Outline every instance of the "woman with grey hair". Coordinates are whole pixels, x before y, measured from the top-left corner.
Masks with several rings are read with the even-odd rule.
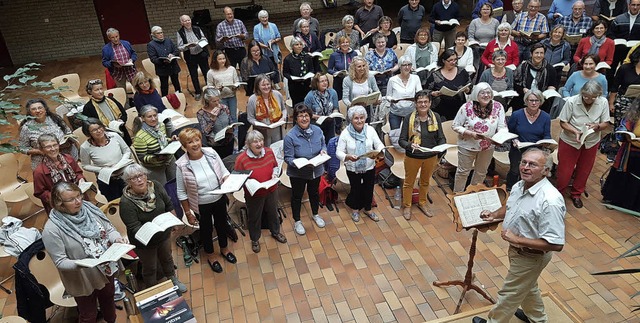
[[[375,46],[373,50],[369,50],[364,56],[369,65],[369,70],[379,72],[381,73],[375,75],[377,85],[381,92],[386,93],[386,88],[390,77],[399,69],[397,56],[393,50],[387,47],[387,37],[379,33],[372,36]]]
[[[454,192],[461,192],[465,190],[468,175],[473,168],[474,172],[470,185],[475,185],[482,182],[486,176],[488,167],[493,157],[494,145],[490,138],[500,131],[506,131],[505,111],[501,104],[493,99],[493,90],[488,83],[480,82],[473,89],[469,97],[470,101],[462,105],[454,119],[452,125],[453,130],[458,133],[458,165],[455,177]]]
[[[319,37],[315,34],[310,31],[309,21],[305,20],[300,20],[298,24],[300,26],[298,27],[299,31],[294,36],[302,40],[304,44],[303,51],[309,53],[319,52],[323,49],[323,45],[320,41]]]
[[[340,41],[339,43],[340,38],[344,36],[350,38],[350,47],[353,51],[359,49],[360,41],[361,40],[359,32],[353,28],[354,26],[354,17],[351,15],[345,15],[342,19],[341,23],[343,27],[343,29],[337,32],[334,37],[333,44],[334,51],[338,51],[340,46]]]
[[[160,154],[158,153],[172,141],[177,140],[176,136],[171,136],[172,127],[169,121],[168,126],[159,121],[158,113],[156,108],[150,105],[145,105],[140,110],[141,125],[134,129],[135,137],[133,143],[133,147],[138,159],[143,166],[149,170],[149,177],[163,185],[175,178],[176,167],[175,164],[175,157],[171,154]]]
[[[58,139],[53,135],[47,134],[43,134],[38,137],[38,145],[44,156],[41,163],[33,170],[34,196],[42,201],[44,207],[47,214],[51,209],[51,190],[54,184],[63,181],[78,184],[85,181],[82,170],[74,157],[60,152],[60,147]]]
[[[277,207],[278,195],[276,191],[278,186],[277,182],[266,188],[262,188],[252,193],[249,189],[249,185],[262,183],[277,179],[280,174],[280,168],[276,160],[275,155],[272,149],[264,146],[264,137],[258,130],[253,130],[248,133],[245,141],[247,149],[236,158],[234,170],[251,170],[252,172],[244,188],[244,193],[247,210],[247,216],[248,228],[251,241],[252,251],[257,254],[261,248],[259,242],[261,235],[261,228],[264,217],[271,233],[271,236],[280,243],[287,243],[286,237],[281,233]]]
[[[394,76],[390,78],[386,89],[386,93],[387,99],[392,102],[389,115],[389,123],[392,130],[400,128],[402,120],[408,115],[415,111],[415,106],[414,97],[417,92],[423,90],[419,76],[411,73],[412,67],[411,58],[404,56],[399,59],[400,70],[400,74]]]
[[[127,229],[127,235],[136,247],[136,252],[142,262],[142,277],[147,288],[154,286],[158,283],[157,272],[161,273],[165,277],[169,278],[182,294],[187,291],[187,287],[178,280],[173,261],[171,247],[171,229],[156,233],[146,244],[138,240],[135,236],[144,224],[151,222],[157,217],[169,212],[175,216],[174,207],[169,196],[161,184],[147,178],[148,172],[144,167],[137,164],[133,164],[126,167],[123,172],[122,178],[126,183],[120,203],[120,216]]]
[[[481,75],[479,81],[488,83],[492,88],[495,91],[499,93],[503,91],[514,90],[514,71],[505,67],[507,59],[507,52],[499,48],[498,50],[494,51],[491,56],[492,66],[484,70]],[[502,104],[504,108],[507,108],[508,98],[500,96],[493,98]]]
[[[350,185],[350,191],[344,203],[351,209],[353,222],[358,222],[360,218],[360,211],[377,223],[380,219],[378,215],[371,211],[374,187],[375,183],[375,157],[358,157],[374,150],[380,151],[384,148],[384,144],[380,140],[375,129],[365,123],[367,116],[367,112],[363,106],[357,105],[351,107],[347,113],[349,124],[346,128],[340,135],[336,151],[336,155],[344,164]]]
[[[77,265],[74,261],[90,258],[99,258],[109,247],[113,243],[127,243],[101,210],[90,202],[84,200],[80,189],[76,184],[65,182],[59,182],[52,189],[51,199],[53,208],[42,232],[42,241],[47,252],[57,269],[66,294],[74,298],[77,304],[79,317],[79,322],[96,322],[98,302],[104,321],[109,322],[116,322],[116,312],[114,298],[115,289],[114,280],[117,276],[118,266],[117,262],[106,262],[94,267],[84,267]]]
[[[505,63],[505,66],[513,65],[514,68],[518,66],[520,62],[518,45],[513,41],[512,41],[510,36],[512,27],[509,23],[504,22],[499,24],[497,30],[497,37],[489,42],[482,55],[482,63],[486,66],[492,66],[492,54],[499,49],[504,50],[507,54],[507,59]]]
[[[603,89],[599,82],[590,79],[583,86],[579,95],[568,98],[559,116],[562,131],[560,135],[558,150],[558,161],[556,186],[561,193],[566,190],[572,177],[573,181],[571,189],[571,200],[576,208],[582,208],[581,196],[585,191],[586,183],[593,167],[597,153],[602,131],[607,129],[610,121],[609,107],[606,99],[602,97]]]
[[[122,104],[113,98],[104,94],[105,89],[102,80],[98,79],[88,80],[85,90],[91,97],[89,101],[83,106],[82,115],[91,118],[98,118],[103,124],[107,125],[112,121],[121,121],[122,123],[119,128],[119,129],[123,135],[123,138],[128,145],[131,145],[132,140],[128,132],[125,127],[127,120],[127,114]]]
[[[196,114],[197,119],[206,141],[207,145],[211,147],[219,154],[221,158],[225,158],[233,153],[234,145],[234,128],[227,129],[222,137],[217,136],[219,132],[223,130],[232,123],[230,108],[220,102],[220,90],[208,86],[203,93],[202,103],[202,107]]]
[[[527,147],[520,148],[520,143],[535,143],[543,139],[551,139],[551,118],[548,113],[540,109],[545,100],[544,96],[540,90],[533,89],[524,94],[524,98],[525,108],[514,112],[508,120],[507,125],[509,132],[517,134],[518,138],[512,140],[512,142],[509,153],[510,167],[507,177],[507,189],[510,190],[513,185],[520,179],[520,173],[519,166],[522,154]]]
[[[281,39],[281,35],[277,26],[273,23],[269,22],[269,13],[265,10],[261,10],[258,14],[259,23],[254,26],[253,33],[253,38],[260,46],[263,56],[271,59],[276,66],[282,62],[282,57],[278,43]]]
[[[320,71],[320,67],[317,60],[312,59],[312,57],[303,52],[304,45],[304,41],[297,37],[293,37],[290,43],[292,50],[290,54],[283,59],[283,67],[282,69],[283,77],[287,79],[288,83],[288,92],[294,106],[299,103],[303,102],[311,82],[310,78],[300,79],[295,79],[292,77],[302,77],[310,73],[314,74]]]
[[[162,97],[169,94],[169,77],[176,93],[181,91],[178,74],[181,71],[178,63],[178,59],[172,59],[175,57],[180,57],[178,48],[169,37],[165,38],[162,28],[158,26],[153,26],[151,29],[151,36],[152,40],[147,44],[147,52],[151,61],[155,67],[155,72],[158,76],[161,84],[160,88]]]
[[[431,106],[433,99],[429,91],[423,90],[415,93],[416,109],[407,116],[404,119],[399,139],[400,146],[405,149],[404,167],[405,169],[405,180],[403,186],[403,196],[402,200],[403,210],[403,215],[406,220],[410,220],[411,216],[412,196],[414,185],[419,170],[420,171],[419,190],[419,200],[418,207],[427,217],[432,217],[434,213],[427,207],[427,197],[430,179],[440,159],[437,153],[420,151],[420,147],[431,148],[446,142],[439,114],[431,110]]]

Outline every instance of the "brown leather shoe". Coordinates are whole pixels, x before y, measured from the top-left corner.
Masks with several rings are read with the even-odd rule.
[[[433,217],[433,213],[429,208],[427,205],[420,205],[419,203],[418,208],[418,209],[424,213],[427,217]]]
[[[251,241],[251,244],[252,250],[254,253],[258,253],[260,252],[261,248],[259,241]]]
[[[283,244],[287,242],[287,240],[285,236],[281,233],[279,232],[276,234],[272,234],[272,237],[278,241],[278,242],[283,243]]]
[[[571,197],[573,204],[576,208],[581,208],[583,207],[583,203],[580,198],[581,197]]]
[[[404,208],[403,212],[403,216],[406,220],[410,220],[411,218],[411,209],[409,206],[408,208]]]

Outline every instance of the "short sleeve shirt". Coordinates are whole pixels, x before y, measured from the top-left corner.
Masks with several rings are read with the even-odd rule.
[[[559,191],[545,178],[528,189],[524,191],[524,181],[520,181],[514,185],[506,204],[506,213],[503,224],[503,228],[507,229],[520,236],[531,239],[543,239],[551,244],[560,245],[565,245],[565,226],[564,219],[566,212],[566,208],[564,199]]]
[[[579,129],[588,123],[601,123],[606,121],[610,121],[610,116],[608,102],[604,97],[598,97],[588,111],[582,101],[582,96],[578,94],[567,99],[565,104],[558,118],[563,122],[566,122]],[[576,141],[575,135],[563,129],[560,135],[560,139],[571,146],[577,149],[581,147],[580,142]],[[583,146],[588,149],[596,145],[600,140],[600,132],[598,131],[587,136]]]

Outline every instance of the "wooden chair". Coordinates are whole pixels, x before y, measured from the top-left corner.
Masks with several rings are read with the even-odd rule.
[[[83,175],[86,181],[89,182],[93,183],[93,188],[95,188],[96,195],[94,197],[96,201],[102,205],[106,205],[109,203],[107,199],[100,191],[97,184],[98,180],[96,174],[93,172],[84,170],[84,167],[83,170]]]
[[[0,197],[6,204],[12,216],[25,220],[38,213],[42,208],[42,202],[37,198],[33,196],[34,188],[33,183],[28,183],[19,179],[18,174],[19,167],[18,160],[15,154],[9,153],[0,155],[0,173],[5,175],[0,177]],[[29,213],[34,206],[38,208],[35,213]]]
[[[337,171],[336,174],[336,178],[342,183],[348,185],[350,185],[350,182],[346,172],[346,168],[344,164],[345,163],[341,163],[340,167]]]
[[[458,133],[453,130],[451,126],[453,121],[446,121],[442,123],[443,132],[446,139],[446,143],[451,144],[457,144],[458,137]],[[447,162],[457,168],[458,164],[458,151],[457,146],[453,148],[448,149],[444,157]]]
[[[73,297],[64,298],[65,288],[62,283],[58,270],[47,252],[43,252],[38,255],[44,255],[41,260],[38,256],[32,258],[29,264],[29,269],[39,283],[45,286],[49,293],[51,302],[57,306],[56,311],[60,307],[75,307],[77,305]]]
[[[147,73],[152,79],[154,83],[156,89],[160,89],[160,82],[155,70],[155,65],[151,62],[152,61],[148,58],[142,60],[142,64],[144,69]]]
[[[120,197],[100,207],[102,211],[107,217],[114,227],[120,234],[126,240],[128,240],[126,226],[122,220],[119,213],[119,209]],[[134,258],[127,254],[126,254],[121,258],[129,260],[135,260],[138,258]]]
[[[127,102],[127,92],[122,88],[116,87],[118,88],[109,89],[105,91],[104,90],[104,95],[109,97],[117,101],[124,106]]]
[[[411,44],[405,43],[399,43],[394,51],[395,52],[397,57],[399,58],[403,56],[406,50]]]
[[[82,128],[78,128],[73,131],[73,135],[75,135],[78,139],[78,144],[81,145],[87,140],[88,140],[88,137],[82,132]]]
[[[180,107],[176,109],[173,108],[166,97],[161,97],[166,109],[170,109],[180,113],[182,115],[184,115],[186,110],[186,97],[184,93],[176,93],[177,98],[180,102]]]
[[[336,35],[336,33],[334,32],[329,32],[325,34],[325,47],[328,48],[329,48],[329,44],[333,41]],[[336,45],[338,44],[333,44]]]
[[[290,53],[292,52],[292,47],[291,49],[290,43],[294,36],[292,35],[288,35],[283,38],[283,41],[285,46]]]
[[[127,120],[125,124],[125,127],[130,134],[132,138],[134,137],[133,128],[135,120],[136,119],[137,119],[139,115],[136,108],[134,107],[133,107],[126,110],[127,118]]]
[[[386,149],[393,156],[394,162],[391,168],[391,172],[397,177],[403,180],[405,179],[404,159],[405,155],[404,153],[400,152],[393,147]],[[388,134],[384,134],[384,142],[385,146],[392,146],[390,138]]]
[[[78,92],[80,88],[80,79],[79,74],[75,73],[67,74],[55,77],[50,80],[54,89],[61,89],[60,94],[64,97],[70,101],[75,102],[86,103],[89,99],[85,97],[80,96]]]
[[[7,153],[0,155],[0,172],[5,175],[0,177],[0,197],[3,197],[7,195],[21,187],[24,183],[18,180],[18,175],[19,167],[18,160],[16,155],[12,153]]]
[[[400,44],[400,39],[401,27],[399,26],[394,28],[391,30],[395,33],[397,40],[396,44]]]

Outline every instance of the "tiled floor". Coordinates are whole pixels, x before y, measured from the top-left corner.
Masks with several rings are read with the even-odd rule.
[[[290,242],[280,245],[264,231],[261,254],[253,254],[248,237],[243,237],[231,247],[238,259],[236,266],[223,262],[224,274],[214,274],[205,263],[185,268],[180,251],[173,250],[180,279],[188,285],[189,291],[186,296],[199,322],[299,322],[351,322],[420,322],[447,316],[453,313],[461,291],[459,287],[439,288],[432,286],[433,281],[462,278],[465,272],[471,232],[455,232],[449,207],[441,190],[434,186],[430,191],[436,216],[428,219],[415,210],[412,221],[405,221],[399,211],[390,207],[380,187],[376,187],[377,212],[383,217],[379,223],[364,219],[354,224],[342,203],[339,212],[320,209],[328,225],[320,230],[310,220],[308,203],[303,209],[303,220],[308,234],[298,237],[293,231],[289,207],[282,229]],[[593,271],[639,267],[638,258],[612,260],[639,240],[637,236],[625,241],[638,232],[638,222],[635,218],[605,209],[600,203],[599,178],[608,167],[600,154],[587,186],[591,197],[584,199],[585,208],[576,210],[569,201],[566,219],[567,243],[563,251],[555,255],[539,280],[541,289],[553,293],[584,322],[640,322],[639,318],[630,312],[638,301],[629,299],[640,287],[638,275],[592,276]],[[475,268],[476,282],[495,298],[508,269],[507,244],[500,238],[499,231],[479,234]],[[67,72],[71,66],[82,75],[82,84],[91,78],[103,76],[98,57],[47,64],[39,75],[43,80]],[[16,314],[16,296],[0,292],[0,307],[4,316]],[[463,302],[462,311],[488,305],[487,301],[470,291]],[[11,274],[14,259],[0,259],[0,278]],[[42,213],[26,223],[41,228],[47,219]],[[280,187],[280,200],[287,206],[290,190]],[[198,107],[190,96],[187,114],[193,115]],[[349,188],[338,183],[341,200]],[[22,157],[23,175],[28,178],[27,164]],[[19,101],[23,103],[34,94],[25,93]],[[239,102],[246,102],[244,95],[238,90]],[[2,285],[13,289],[13,279]],[[120,311],[119,322],[125,322],[124,312]],[[244,110],[244,103],[239,103],[240,110]],[[184,72],[181,81],[186,82]]]

